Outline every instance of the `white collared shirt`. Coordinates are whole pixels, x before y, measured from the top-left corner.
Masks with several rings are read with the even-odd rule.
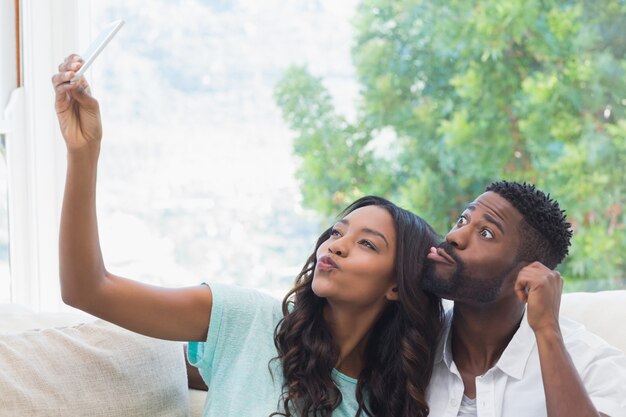
[[[524,315],[519,328],[496,364],[484,374],[476,378],[476,401],[477,417],[539,417],[547,415],[538,351],[534,334]],[[584,326],[561,316],[560,325],[565,345],[592,401],[598,411],[612,417],[626,417],[626,357],[620,350],[609,345],[599,337],[585,330]],[[435,361],[432,378],[427,391],[427,399],[432,417],[458,417],[464,391],[464,386],[459,372],[452,358],[450,329],[452,317],[451,309],[447,314],[440,344]]]

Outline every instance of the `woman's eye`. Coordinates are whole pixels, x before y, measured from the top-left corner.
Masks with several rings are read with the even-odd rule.
[[[362,245],[368,248],[373,250],[377,250],[376,246],[371,243],[371,242],[367,240],[363,240],[359,243]]]
[[[341,236],[341,234],[337,229],[333,228],[332,230],[331,228],[330,235],[333,236]]]
[[[487,239],[493,239],[494,237],[493,233],[488,229],[482,229],[480,233],[481,235],[482,236]]]

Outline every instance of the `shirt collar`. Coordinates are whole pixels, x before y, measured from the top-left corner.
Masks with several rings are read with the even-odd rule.
[[[525,311],[519,327],[498,361],[495,366],[510,376],[517,379],[521,379],[531,354],[536,344],[535,335],[528,323],[527,318],[527,309]]]
[[[446,364],[449,369],[452,363],[451,340],[450,342],[451,337],[450,332],[452,321],[452,317],[453,309],[451,308],[445,312],[442,329],[437,349],[434,363],[437,364],[443,360]]]
[[[536,342],[534,334],[527,321],[527,311],[525,311],[519,327],[511,340],[505,349],[495,366],[508,375],[518,380],[522,378],[525,369]],[[452,308],[445,313],[442,331],[435,358],[435,364],[443,361],[450,370],[452,368],[453,360],[451,348],[451,340]]]

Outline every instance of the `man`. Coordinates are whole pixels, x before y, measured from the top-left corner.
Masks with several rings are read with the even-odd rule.
[[[528,417],[626,416],[626,358],[621,351],[610,346],[575,322],[558,317],[563,281],[559,273],[552,270],[567,256],[571,235],[570,226],[558,204],[532,185],[503,181],[490,184],[484,193],[468,205],[442,244],[429,253],[429,270],[424,279],[424,288],[454,302],[454,308],[448,314],[427,395],[431,416]]]

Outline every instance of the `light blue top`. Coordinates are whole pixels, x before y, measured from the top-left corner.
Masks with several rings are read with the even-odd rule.
[[[210,324],[206,342],[190,342],[188,348],[189,362],[198,368],[209,389],[203,415],[205,417],[267,417],[283,405],[281,399],[283,377],[279,360],[270,361],[277,356],[273,336],[274,330],[282,316],[281,301],[257,291],[234,286],[214,284],[211,288],[213,296]],[[343,397],[341,404],[332,414],[336,417],[354,417],[358,408],[355,393],[357,381],[333,369],[333,378]]]

